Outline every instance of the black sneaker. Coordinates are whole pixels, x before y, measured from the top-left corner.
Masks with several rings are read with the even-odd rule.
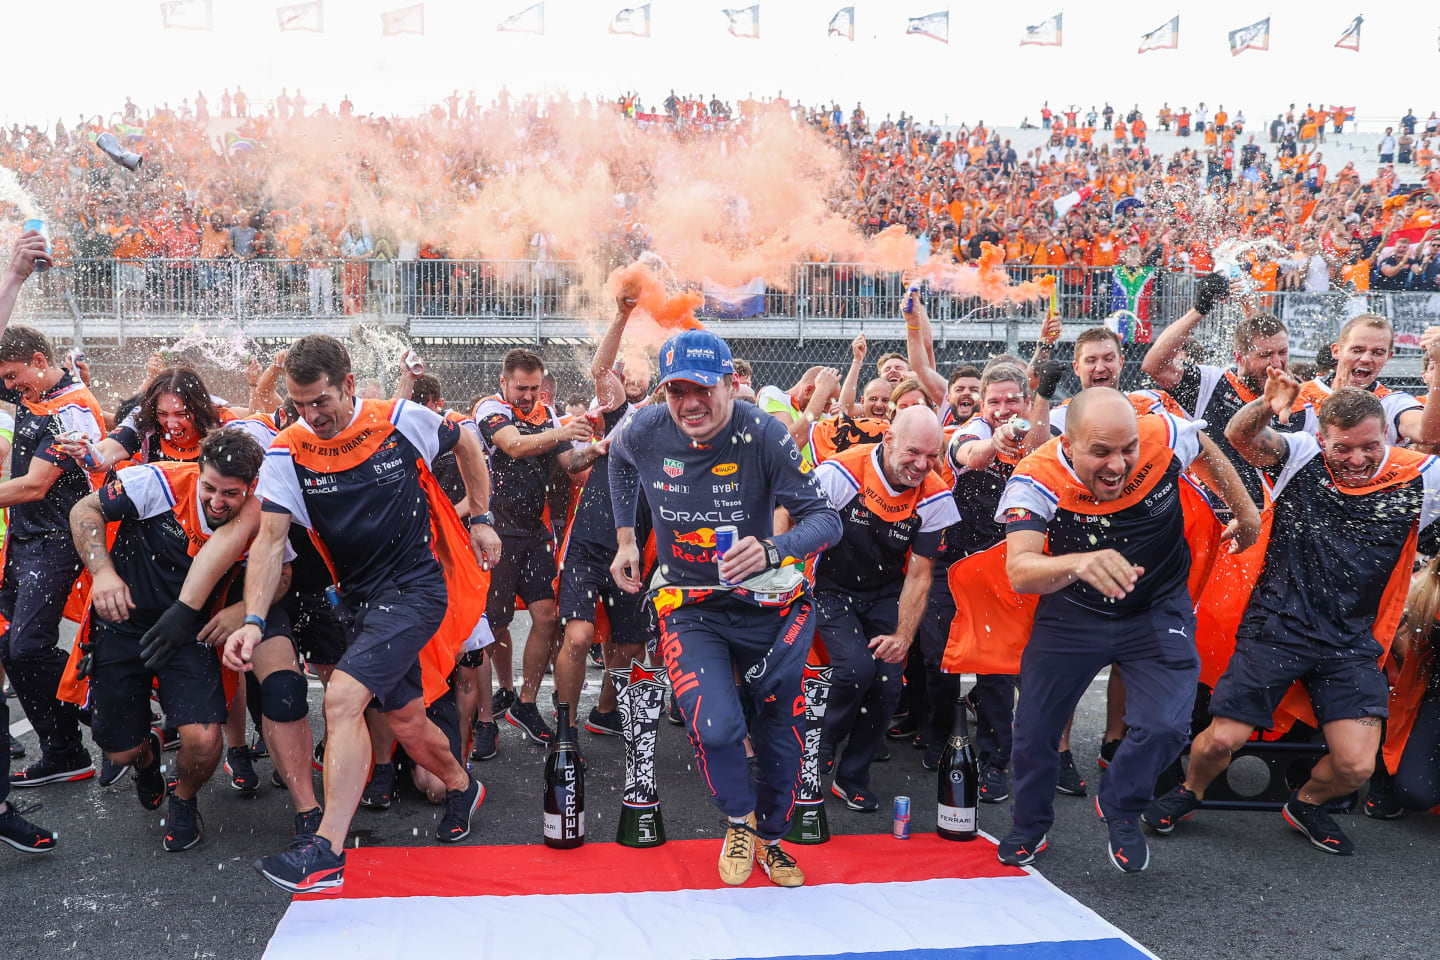
[[[817,759],[817,767],[818,775],[822,777],[829,776],[833,769],[835,761],[835,749],[833,745],[823,742],[819,745]]]
[[[978,791],[978,798],[981,802],[990,803],[1001,803],[1010,798],[1010,788],[1007,773],[996,764],[985,764],[981,767]]]
[[[268,747],[263,738],[263,735],[258,736],[250,747],[250,756],[252,760],[264,759],[269,757]]]
[[[163,751],[161,737],[157,730],[151,729],[147,736],[153,759],[148,766],[136,766],[135,783],[138,800],[145,809],[154,811],[159,808],[167,793],[167,785],[162,769],[162,761]]]
[[[178,727],[165,726],[161,728],[161,734],[163,745],[163,750],[167,752],[178,749],[180,745],[180,737]]]
[[[888,745],[882,742],[878,748],[872,762],[887,762],[891,760],[892,756]]]
[[[97,779],[97,784],[103,788],[111,786],[131,770],[131,766],[127,764],[117,764],[107,756],[103,756]]]
[[[273,787],[279,789],[286,789],[285,781],[277,769],[272,768],[272,772],[270,776],[270,781]]]
[[[1060,764],[1059,775],[1056,788],[1057,792],[1067,795],[1082,797],[1086,795],[1086,784],[1075,765],[1071,751],[1065,750],[1059,752]]]
[[[167,832],[162,845],[167,852],[180,852],[194,847],[201,840],[203,819],[198,810],[197,800],[193,798],[186,800],[171,793],[168,799]]]
[[[345,856],[343,851],[337,855],[332,849],[328,841],[318,836],[308,835],[296,837],[285,852],[256,859],[253,863],[254,868],[271,883],[292,894],[304,893],[339,887],[343,882]]]
[[[541,745],[548,745],[553,738],[553,733],[543,719],[534,703],[526,703],[517,701],[509,707],[505,714],[507,722],[519,729],[527,738]]]
[[[33,787],[45,784],[81,781],[95,776],[96,770],[88,754],[82,750],[73,755],[64,757],[53,757],[42,754],[41,758],[22,770],[10,773],[10,785],[17,788]]]
[[[682,726],[686,723],[683,714],[679,708],[677,699],[672,694],[669,702],[669,706],[666,715],[670,723]]]
[[[1148,844],[1137,820],[1126,818],[1107,818],[1101,815],[1109,830],[1108,853],[1110,861],[1122,872],[1137,873],[1147,869],[1149,860]],[[1097,797],[1097,812],[1100,810]]]
[[[1100,769],[1107,770],[1122,740],[1118,739],[1105,741],[1102,743],[1096,762]]]
[[[444,811],[436,831],[436,839],[441,842],[451,843],[461,841],[470,834],[473,814],[483,802],[485,797],[485,788],[481,782],[472,776],[466,789],[447,792],[444,804]]]
[[[933,741],[923,752],[921,762],[923,769],[930,771],[938,771],[944,748],[944,743]]]
[[[1189,819],[1200,806],[1201,802],[1197,795],[1181,784],[1153,800],[1148,808],[1141,816],[1142,822],[1147,825],[1157,834],[1167,835],[1175,829],[1179,822]]]
[[[901,706],[896,709],[891,718],[892,722],[897,724],[908,719],[911,714],[909,706]]]
[[[373,809],[382,810],[389,809],[392,804],[396,778],[396,772],[394,763],[374,764],[369,780],[361,796],[360,805]]]
[[[604,662],[600,643],[591,643],[587,656],[589,664],[604,669]]]
[[[5,810],[0,813],[0,841],[26,853],[46,853],[55,849],[56,837],[54,833],[27,820],[13,801],[7,804]],[[24,813],[30,813],[39,808],[40,804],[31,804],[24,809]]]
[[[1406,811],[1394,794],[1392,777],[1384,770],[1378,768],[1370,783],[1370,788],[1364,806],[1365,815],[1375,819],[1392,820],[1406,816]]]
[[[907,740],[915,737],[919,729],[918,721],[911,718],[908,713],[902,718],[897,718],[891,727],[886,731],[886,738],[894,740]]]
[[[849,790],[836,783],[832,782],[831,789],[832,794],[842,800],[848,808],[862,812],[876,812],[880,806],[877,798],[867,792],[859,790]]]
[[[1310,804],[1299,800],[1297,790],[1282,808],[1284,820],[1306,837],[1312,845],[1328,853],[1347,856],[1354,854],[1354,845],[1323,806]]]
[[[607,736],[619,736],[623,735],[620,712],[616,710],[602,713],[597,706],[592,708],[584,724],[586,730],[593,734]]]
[[[21,759],[26,755],[26,750],[22,743],[15,737],[7,732],[8,738],[10,759],[14,760]]]
[[[492,706],[492,719],[496,719],[505,714],[518,699],[515,690],[503,687],[496,690],[493,695]]]
[[[474,741],[470,759],[474,761],[484,761],[494,758],[498,753],[498,741],[499,729],[497,723],[488,721],[477,721],[473,727]]]
[[[1044,835],[1036,842],[1018,834],[1013,830],[997,844],[997,859],[1003,864],[1014,866],[1026,866],[1034,862],[1039,853],[1043,852],[1048,847],[1048,835]]]
[[[324,768],[325,745],[327,741],[323,738],[316,742],[312,752],[312,769],[323,772]]]
[[[260,781],[253,765],[249,748],[244,746],[228,747],[223,765],[225,773],[229,776],[232,789],[246,793],[252,793],[259,788]]]
[[[313,809],[296,814],[294,818],[294,836],[299,837],[307,835],[313,835],[319,828],[323,819],[323,810],[318,806]]]

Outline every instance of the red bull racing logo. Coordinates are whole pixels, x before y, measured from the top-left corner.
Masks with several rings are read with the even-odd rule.
[[[672,555],[676,558],[692,562],[711,562],[715,559],[713,551],[716,545],[715,529],[709,527],[703,527],[690,532],[673,531]]]

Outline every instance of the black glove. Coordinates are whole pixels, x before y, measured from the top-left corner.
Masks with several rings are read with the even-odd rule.
[[[1227,278],[1215,273],[1210,273],[1200,278],[1196,285],[1196,294],[1193,309],[1203,316],[1208,315],[1213,309],[1216,303],[1227,298],[1229,293],[1229,284]]]
[[[1066,370],[1065,364],[1060,361],[1052,359],[1043,361],[1036,365],[1035,370],[1037,381],[1036,391],[1037,395],[1049,401],[1053,399],[1056,390]]]
[[[177,600],[160,617],[155,624],[142,636],[140,653],[146,669],[153,671],[163,666],[186,644],[196,642],[202,619],[200,612]]]

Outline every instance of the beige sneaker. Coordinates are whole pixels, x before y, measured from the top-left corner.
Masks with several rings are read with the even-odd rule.
[[[804,884],[805,878],[795,859],[782,849],[779,842],[767,843],[761,841],[758,858],[762,867],[773,883],[783,887],[797,887]]]
[[[755,830],[756,818],[751,812],[742,823],[729,822],[719,860],[719,873],[722,881],[729,885],[740,885],[745,883],[751,875],[755,857],[756,834]]]

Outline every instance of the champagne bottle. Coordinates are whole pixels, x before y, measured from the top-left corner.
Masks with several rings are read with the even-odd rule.
[[[545,768],[544,823],[544,844],[559,849],[570,849],[578,847],[584,843],[584,772],[581,766],[575,728],[571,718],[569,704],[562,702],[558,704],[557,733],[551,745]]]
[[[937,833],[944,839],[956,841],[974,840],[978,834],[977,818],[979,775],[978,759],[969,735],[967,709],[963,696],[956,699],[952,730],[939,763],[937,825]]]

